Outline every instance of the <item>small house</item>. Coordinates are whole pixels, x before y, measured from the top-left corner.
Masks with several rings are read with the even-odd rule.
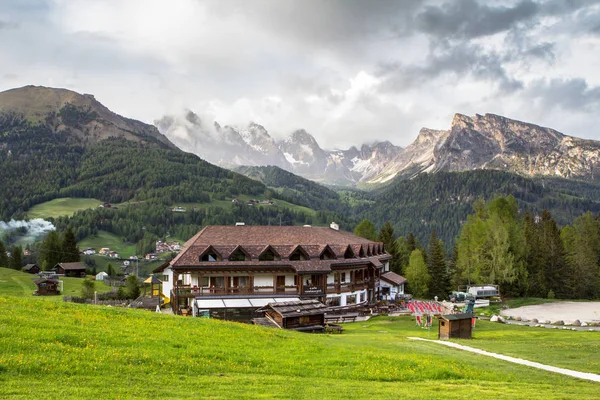
[[[280,328],[308,332],[323,332],[325,329],[325,312],[328,307],[316,299],[304,300],[284,302],[278,302],[270,303],[258,311],[264,311],[265,318]]]
[[[382,299],[387,300],[396,300],[398,295],[404,295],[404,288],[407,281],[404,277],[394,272],[389,271],[382,274],[380,278],[380,283],[381,293]]]
[[[38,289],[34,293],[34,295],[60,295],[60,281],[55,279],[42,278],[34,281]]]
[[[76,277],[85,278],[86,274],[86,267],[83,263],[79,262],[70,262],[68,263],[58,263],[52,270],[56,272],[57,274],[66,276],[71,277]]]
[[[438,339],[451,339],[455,338],[464,339],[472,339],[472,321],[474,317],[472,313],[463,313],[461,314],[453,314],[441,315],[439,318]]]
[[[24,272],[32,274],[38,274],[41,270],[41,268],[36,264],[28,264],[21,270]]]
[[[103,271],[99,273],[95,276],[96,281],[103,281],[105,277],[106,277],[110,276],[105,272]]]
[[[108,255],[110,252],[110,248],[101,248],[100,247],[99,254],[104,255]]]
[[[117,252],[116,251],[112,251],[108,254],[110,258],[118,258],[119,256]]]

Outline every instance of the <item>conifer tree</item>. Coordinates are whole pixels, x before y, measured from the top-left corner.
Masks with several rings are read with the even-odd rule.
[[[47,235],[40,249],[40,261],[44,266],[44,262],[47,269],[52,269],[57,263],[61,262],[61,253],[62,255],[61,245],[58,233],[55,231],[50,231]]]
[[[8,257],[6,253],[6,249],[3,242],[1,240],[0,242],[0,267],[7,268],[9,267],[9,261]]]
[[[396,239],[394,231],[389,221],[388,220],[381,229],[379,234],[377,237],[377,241],[385,243],[384,244],[385,251],[393,257],[390,261],[390,270],[395,272],[400,273],[401,269],[400,265],[399,260],[398,250],[396,246]]]
[[[546,293],[542,293],[545,298],[551,290],[558,298],[568,298],[570,293],[563,282],[569,281],[564,248],[557,225],[549,212],[545,209],[542,214],[540,226],[540,243],[543,250],[541,254]]]
[[[436,296],[441,299],[446,298],[450,290],[450,283],[443,246],[440,240],[437,239],[435,229],[431,235],[429,243],[429,252],[427,260],[427,267],[431,280],[429,286],[429,297],[433,298]]]
[[[10,268],[11,268],[15,270],[21,270],[23,266],[22,259],[22,255],[23,251],[21,246],[14,246],[11,251],[11,255],[9,263],[10,263]]]
[[[63,239],[61,245],[61,252],[62,250],[61,258],[61,262],[80,262],[80,254],[76,239],[73,231],[70,226],[64,234]]]

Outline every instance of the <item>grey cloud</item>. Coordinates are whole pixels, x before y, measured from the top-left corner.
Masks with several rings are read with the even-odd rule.
[[[566,110],[591,113],[600,111],[600,86],[591,87],[584,78],[573,78],[571,79],[554,79],[548,80],[542,79],[532,82],[526,89],[524,94],[529,98],[539,103],[544,107],[550,109],[559,107]]]
[[[386,87],[393,90],[401,90],[422,84],[429,80],[450,74],[455,76],[460,80],[468,77],[467,75],[483,80],[496,82],[501,92],[512,92],[522,87],[522,82],[509,76],[503,65],[504,60],[501,54],[491,51],[485,51],[481,46],[467,43],[461,43],[457,45],[451,45],[448,41],[443,44],[436,44],[422,66],[395,64],[380,65],[380,76],[386,79]]]
[[[416,26],[420,31],[440,38],[473,38],[491,35],[508,30],[521,21],[527,21],[539,11],[539,5],[531,0],[524,0],[518,3],[513,7],[483,5],[474,0],[459,0],[445,3],[438,7],[434,6],[428,6],[416,16]]]

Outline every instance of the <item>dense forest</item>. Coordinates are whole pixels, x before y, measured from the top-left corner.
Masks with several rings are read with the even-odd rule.
[[[474,205],[478,199],[488,200],[498,196],[513,195],[521,213],[530,212],[537,215],[545,209],[549,210],[560,225],[568,224],[575,218],[587,211],[595,213],[600,212],[600,186],[590,183],[550,178],[540,178],[532,179],[501,171],[491,170],[476,170],[464,172],[440,172],[433,174],[421,174],[410,180],[399,179],[373,194],[375,203],[358,211],[360,216],[372,221],[378,226],[382,226],[386,221],[390,221],[395,231],[402,233],[411,232],[421,241],[427,240],[432,231],[436,231],[438,235],[449,247],[453,244]]]
[[[513,196],[501,197],[486,202],[477,201],[460,230],[459,236],[451,251],[446,251],[443,243],[433,230],[427,242],[420,242],[412,233],[397,238],[391,225],[386,223],[377,235],[374,223],[364,219],[355,229],[355,234],[384,241],[387,250],[392,256],[391,268],[407,278],[410,292],[419,297],[432,297],[447,298],[450,291],[469,284],[478,285],[494,284],[499,285],[502,295],[510,297],[524,296],[569,299],[592,299],[600,297],[600,219],[598,215],[586,212],[578,216],[570,223],[560,228],[550,212],[544,209],[538,216],[529,212],[519,213],[518,201]]]

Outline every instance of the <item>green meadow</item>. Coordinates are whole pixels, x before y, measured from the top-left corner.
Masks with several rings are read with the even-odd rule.
[[[119,253],[119,257],[123,258],[127,258],[130,256],[135,255],[136,249],[135,244],[131,244],[125,243],[121,237],[106,231],[98,231],[97,235],[89,236],[78,242],[79,249],[93,248],[97,251],[101,248],[110,248],[111,251],[115,251]]]
[[[410,340],[410,336],[436,338],[435,328],[430,332],[416,326],[410,317],[377,317],[368,321],[345,324],[342,335],[312,335],[215,320],[190,318],[112,307],[73,304],[29,295],[6,277],[11,275],[0,269],[0,397],[11,399],[43,398],[47,399],[202,398],[220,399],[245,398],[328,399],[353,398],[450,399],[480,398],[525,399],[580,399],[597,398],[600,385],[445,347],[437,344]],[[475,347],[495,346],[496,341],[503,343],[495,351],[502,352],[503,345],[512,344],[515,351],[524,352],[522,358],[531,359],[543,352],[549,364],[600,373],[597,366],[585,367],[595,357],[584,352],[599,354],[600,334],[593,332],[570,332],[501,325],[480,321],[474,332],[474,340],[460,342]],[[581,365],[563,360],[570,354],[582,358]]]
[[[60,216],[71,216],[77,211],[97,207],[104,202],[96,199],[82,198],[58,198],[50,201],[35,205],[27,211],[28,218],[50,218],[48,217],[56,218]]]

